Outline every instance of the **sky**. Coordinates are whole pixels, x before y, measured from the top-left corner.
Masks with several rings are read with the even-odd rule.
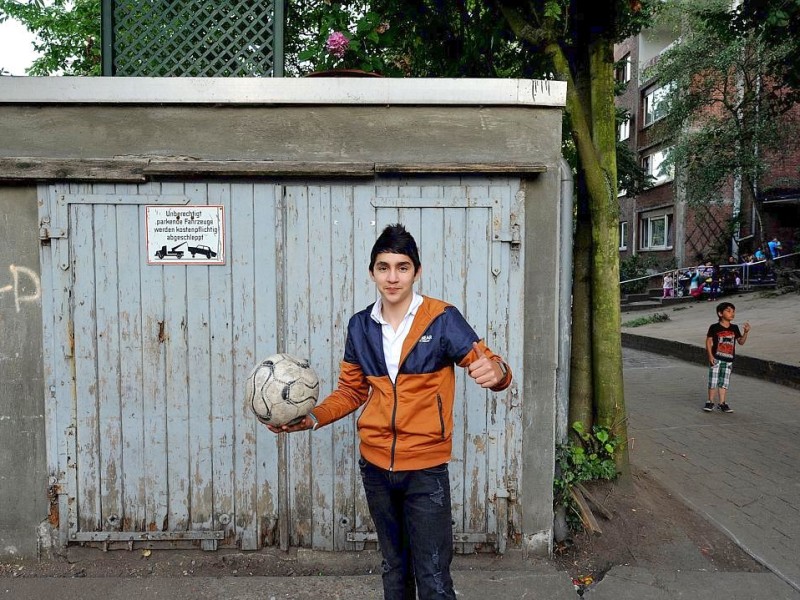
[[[16,21],[10,19],[0,24],[0,66],[13,75],[25,75],[25,68],[29,67],[36,56],[31,44],[33,37],[21,24]]]

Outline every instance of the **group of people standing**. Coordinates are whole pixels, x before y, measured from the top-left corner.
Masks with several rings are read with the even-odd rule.
[[[742,282],[742,268],[750,274],[750,278],[762,276],[766,273],[764,263],[768,258],[774,260],[782,255],[783,247],[778,237],[773,237],[770,241],[760,247],[752,254],[742,253],[740,262],[736,260],[734,256],[729,257],[728,264],[723,266],[709,261],[704,264],[684,270],[667,271],[663,276],[662,283],[662,299],[686,295],[699,299],[704,298],[708,301],[715,300],[725,292],[738,289]]]
[[[688,277],[688,288],[682,288],[681,296],[686,293],[697,300],[707,293],[707,300],[710,301],[718,298],[722,292],[722,270],[719,265],[708,262],[706,264],[690,269],[685,273]],[[664,273],[662,284],[663,298],[670,298],[675,296],[676,287],[687,285],[687,277],[680,277],[680,271]],[[732,281],[728,282],[738,287],[738,283]]]

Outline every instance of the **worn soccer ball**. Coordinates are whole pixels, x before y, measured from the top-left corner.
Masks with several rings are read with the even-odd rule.
[[[317,402],[319,393],[319,383],[318,376],[307,360],[283,353],[269,356],[255,367],[249,375],[246,386],[246,398],[257,418],[263,423],[275,426],[280,426],[291,422],[308,414]]]

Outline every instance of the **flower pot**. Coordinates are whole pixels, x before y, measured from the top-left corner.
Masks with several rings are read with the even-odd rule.
[[[359,69],[330,69],[332,70],[317,71],[309,73],[304,76],[309,77],[384,77],[377,73],[364,71]]]

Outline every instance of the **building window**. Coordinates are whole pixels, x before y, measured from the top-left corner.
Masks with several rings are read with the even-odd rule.
[[[673,87],[672,83],[652,89],[644,95],[644,125],[648,126],[667,115],[668,103],[665,101]]]
[[[631,78],[631,61],[630,54],[627,54],[617,62],[615,68],[615,78],[618,83],[623,84],[629,82]]]
[[[627,250],[627,242],[628,224],[625,220],[619,223],[619,250]]]
[[[621,141],[627,140],[630,136],[630,118],[627,118],[619,124],[618,129],[618,140]]]
[[[669,248],[670,230],[672,215],[668,214],[658,215],[659,216],[642,217],[640,222],[641,228],[640,234],[641,244],[640,243],[641,250],[664,250]]]
[[[667,148],[648,154],[643,157],[641,162],[642,168],[646,174],[654,178],[654,185],[658,185],[670,181],[674,180],[674,168],[672,164],[668,166],[664,164],[669,155],[671,148]]]

